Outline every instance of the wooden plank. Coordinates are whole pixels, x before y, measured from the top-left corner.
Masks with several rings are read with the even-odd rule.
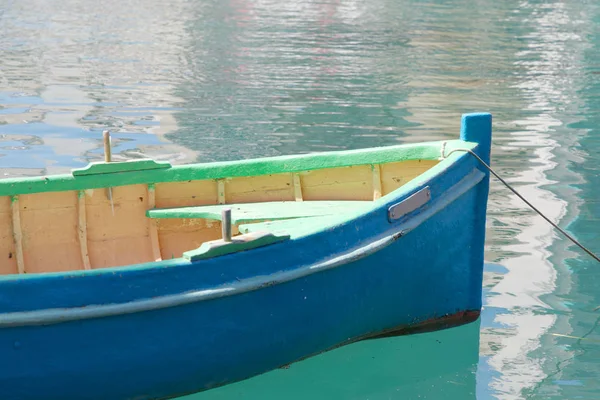
[[[293,181],[295,200],[298,201],[303,201],[302,189],[301,184],[301,179],[299,174],[297,173],[293,173]]]
[[[1,196],[0,201],[0,275],[17,274],[18,270],[16,259],[16,253],[13,235],[12,220],[11,197],[5,196]]]
[[[381,178],[380,165],[378,164],[374,164],[373,166],[372,164],[373,184],[373,200],[377,200],[382,197],[382,189]]]
[[[221,226],[219,222],[210,220],[200,219],[160,219],[154,221],[158,222],[158,228],[161,251],[163,259],[169,259],[181,257],[183,252],[198,248],[203,243],[207,241],[215,240],[221,237]],[[232,234],[236,234],[236,229],[232,229]]]
[[[230,207],[232,211],[232,223],[237,224],[246,223],[254,221],[276,220],[338,214],[346,212],[352,212],[372,204],[371,201],[305,201],[301,202],[289,201],[273,202],[238,204],[205,206],[193,207],[186,207],[148,210],[146,214],[150,218],[199,218],[220,221],[223,208]]]
[[[409,161],[395,162],[393,163],[381,164],[382,195],[386,195],[404,185],[429,169],[436,165],[440,161],[434,160],[411,160]]]
[[[302,182],[303,200],[359,200],[372,201],[373,197],[373,191],[372,184],[373,180],[372,175],[371,165],[360,165],[347,167],[326,169],[309,171],[302,174]]]
[[[281,174],[260,175],[248,177],[238,177],[225,180],[226,198],[226,202],[232,204],[277,201],[295,201],[293,184],[289,173]]]
[[[219,204],[225,204],[226,201],[225,196],[225,184],[224,179],[219,179],[218,178],[217,183],[218,205]]]
[[[146,213],[148,209],[147,204],[147,185],[137,185],[133,186],[121,186],[113,188],[114,214],[110,203],[102,191],[95,190],[86,192],[87,225],[88,247],[90,259],[93,268],[113,267],[154,261]]]
[[[78,191],[66,191],[64,192],[54,192],[19,195],[20,224],[23,237],[23,255],[27,274],[79,270],[84,269],[79,238],[79,230]]]
[[[181,257],[183,252],[200,247],[203,242],[220,238],[220,226],[219,222],[196,219],[164,219],[154,221],[157,225],[159,246],[162,258],[167,259]],[[194,180],[182,182],[156,183],[156,201],[155,208],[213,205],[217,204],[219,200],[218,191],[218,183],[212,180]]]
[[[191,180],[193,181],[161,183],[155,184],[155,194],[156,202],[155,207],[163,208],[168,207],[196,206],[205,205],[213,205],[218,203],[217,185],[214,180]]]
[[[17,263],[18,271],[20,275],[26,272],[24,263],[23,250],[22,235],[20,217],[19,202],[19,198],[17,194],[11,198],[12,219],[13,237],[15,246]]]
[[[87,228],[85,191],[78,191],[78,230],[80,247],[82,260],[84,267],[84,269],[89,270],[91,269],[91,265],[89,257],[88,247],[87,240]]]
[[[157,222],[149,218],[149,234],[151,242],[152,250],[155,261],[159,261],[162,260],[158,231]],[[154,209],[156,205],[155,185],[149,183],[148,188],[148,209]]]

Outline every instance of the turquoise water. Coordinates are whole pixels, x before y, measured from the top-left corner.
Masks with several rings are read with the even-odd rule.
[[[497,171],[534,203],[598,254],[597,222],[600,217],[600,173],[600,3],[582,1],[475,1],[212,0],[128,1],[54,0],[0,1],[0,11],[0,176],[5,177],[63,172],[102,158],[101,130],[111,129],[115,141],[114,158],[150,157],[181,163],[279,155],[457,138],[461,112],[488,111],[494,115],[493,164]],[[494,180],[490,192],[483,313],[479,323],[434,334],[361,342],[240,383],[184,398],[188,400],[229,399],[437,399],[600,398],[600,310],[600,266],[553,231],[550,226]]]

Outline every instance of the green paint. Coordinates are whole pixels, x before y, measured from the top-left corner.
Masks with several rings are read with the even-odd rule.
[[[184,165],[167,168],[124,170],[122,166],[113,167],[107,164],[94,164],[94,168],[111,172],[93,173],[79,173],[36,177],[4,179],[0,181],[0,196],[74,190],[81,190],[112,187],[125,185],[215,179],[297,172],[327,168],[384,163],[413,160],[435,160],[440,158],[443,141],[344,151],[328,152],[233,161]],[[446,141],[446,151],[460,147],[474,148],[477,143],[468,143],[458,140]],[[427,172],[440,171],[440,163]],[[448,159],[456,159],[455,154]],[[113,164],[128,164],[126,163],[109,163]]]
[[[151,218],[198,218],[221,221],[223,209],[230,208],[232,224],[240,224],[257,221],[274,220],[279,220],[339,214],[355,211],[360,208],[372,207],[373,201],[305,201],[301,202],[289,201],[216,205],[170,208],[148,210],[146,215]]]
[[[72,176],[82,176],[102,174],[108,174],[124,172],[131,172],[147,170],[164,169],[171,168],[171,164],[167,162],[159,162],[149,159],[145,159],[141,160],[133,160],[121,162],[111,162],[107,163],[103,162],[94,162],[83,168],[72,170]]]
[[[339,214],[337,212],[336,215],[308,217],[307,218],[279,220],[263,222],[244,224],[238,226],[240,233],[247,233],[263,231],[274,232],[282,232],[293,233],[294,237],[305,231],[310,230],[314,231],[315,226],[320,225],[330,225],[331,222],[345,220],[346,218],[341,219]]]
[[[206,259],[260,247],[287,240],[291,237],[285,234],[279,235],[266,232],[256,232],[250,234],[242,235],[232,238],[232,242],[225,242],[221,240],[203,243],[198,249],[193,250],[183,253],[183,258],[191,262],[203,259]]]

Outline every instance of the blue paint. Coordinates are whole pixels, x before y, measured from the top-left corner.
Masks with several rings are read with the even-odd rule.
[[[284,271],[279,271],[266,276],[252,277],[229,284],[208,289],[155,297],[116,304],[91,305],[86,307],[60,308],[16,312],[0,314],[0,327],[39,325],[47,325],[61,322],[127,314],[172,307],[234,295],[261,289],[266,285],[281,284],[294,280],[322,271],[346,265],[380,251],[411,231],[457,198],[464,194],[482,180],[483,174],[478,171],[473,171],[447,192],[446,196],[439,199],[434,206],[430,207],[414,218],[408,219],[404,224],[397,226],[397,232],[377,240],[357,249],[327,260],[295,269]]]
[[[490,165],[491,144],[492,136],[492,116],[488,113],[473,113],[462,115],[460,138],[463,140],[474,142],[479,144],[474,151],[486,164]],[[479,189],[476,195],[475,208],[476,206],[475,214],[485,216],[482,218],[477,218],[472,229],[479,233],[470,244],[471,248],[471,262],[475,265],[484,265],[485,228],[487,204],[489,189],[489,171],[482,165],[477,166],[486,176]],[[479,302],[478,308],[481,308],[481,290],[477,291],[477,288],[481,289],[481,284],[483,277],[483,268],[472,270],[471,282],[477,286],[472,288],[472,294],[477,293],[477,297],[471,300]]]
[[[483,257],[488,176],[473,157],[465,153],[452,158],[456,160],[446,169],[408,191],[401,189],[377,202],[375,208],[351,220],[277,244],[194,263],[177,260],[134,267],[65,274],[52,274],[0,280],[0,323],[12,319],[18,323],[0,326],[0,399],[151,399],[177,396],[241,380],[367,336],[468,310],[477,311],[481,308]],[[28,325],[13,318],[36,310],[51,316],[53,309],[83,307],[81,311],[159,302],[165,299],[184,298],[186,294],[232,287],[218,296],[125,313],[59,321],[38,320],[40,324]],[[431,189],[431,201],[408,217],[389,223],[386,209],[426,186]],[[490,144],[485,114],[470,119],[466,118],[467,125],[463,138]],[[478,155],[485,155],[488,149],[477,147]],[[244,284],[252,290],[235,290]]]

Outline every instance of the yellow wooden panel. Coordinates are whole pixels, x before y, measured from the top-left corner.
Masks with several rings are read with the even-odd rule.
[[[381,176],[383,195],[385,195],[395,190],[429,169],[438,164],[439,160],[412,160],[409,161],[381,164]]]
[[[373,200],[373,179],[371,166],[367,165],[356,166],[315,170],[302,173],[301,176],[303,200]]]
[[[156,208],[162,208],[217,204],[217,183],[213,180],[202,180],[198,181],[194,181],[159,183],[155,185],[156,191]]]
[[[23,252],[25,269],[27,273],[53,272],[83,269],[83,265],[79,243],[78,224],[77,191],[53,192],[24,195],[19,196],[20,216],[23,239]]]
[[[221,223],[218,221],[209,221],[202,219],[163,219],[158,221],[158,230],[162,259],[168,259],[181,257],[183,252],[194,249],[200,246],[203,242],[217,239],[221,237]]]
[[[227,204],[256,202],[279,201],[295,201],[295,195],[293,177],[290,173],[278,174],[259,176],[230,178],[225,180],[225,199]]]
[[[78,195],[78,230],[80,249],[84,269],[88,270],[92,268],[91,267],[87,243],[87,231],[86,210],[86,206],[85,208],[86,201],[84,192],[79,192]]]
[[[148,207],[147,185],[132,185],[112,188],[114,215],[108,196],[107,189],[96,189],[86,191],[86,209],[88,248],[92,268],[97,268],[153,261],[153,257],[148,220],[145,214]]]
[[[10,197],[4,196],[0,198],[0,274],[14,274],[18,273],[16,254],[13,237],[11,204]]]
[[[86,205],[88,232],[88,241],[108,240],[119,238],[148,236],[148,227],[146,214],[147,206],[147,193],[145,185],[133,185],[112,188],[113,205],[112,209],[105,189],[95,189],[91,191],[86,191]]]
[[[115,267],[154,261],[152,255],[152,246],[148,236],[144,237],[131,237],[108,240],[100,241],[89,241],[89,252],[90,262],[93,269],[108,267]]]
[[[166,218],[164,219],[158,219],[154,220],[158,223],[158,229],[160,233],[192,232],[196,232],[205,229],[213,229],[215,226],[220,227],[220,221],[202,219],[200,218]]]
[[[298,201],[303,201],[301,179],[300,175],[297,173],[293,173],[292,176],[293,180],[294,190],[295,200]]]
[[[25,273],[23,250],[23,238],[21,226],[20,213],[19,201],[17,197],[16,197],[11,200],[12,222],[13,238],[15,247],[18,273],[20,274]]]
[[[380,165],[376,164],[372,166],[373,189],[373,200],[378,200],[382,195],[381,173]]]
[[[158,222],[149,218],[148,217],[149,233],[153,254],[154,261],[160,261],[162,258],[160,252],[160,247],[158,233]],[[147,187],[148,201],[148,208],[151,209],[155,208],[156,202],[156,194],[155,187],[151,186]]]
[[[217,190],[218,200],[218,204],[225,204],[225,183],[224,179],[218,179],[217,182]]]

